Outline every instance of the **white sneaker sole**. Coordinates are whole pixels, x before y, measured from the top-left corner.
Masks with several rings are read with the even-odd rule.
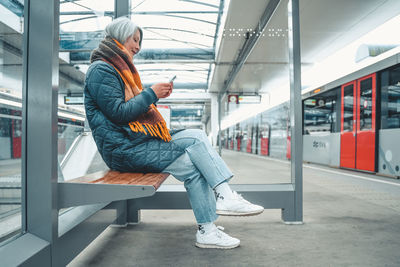
[[[216,214],[224,216],[254,216],[260,214],[265,210],[264,209],[260,210],[251,212],[237,212],[225,210],[216,210]]]
[[[240,246],[240,243],[234,245],[228,246],[221,246],[213,244],[205,244],[196,242],[196,244],[195,242],[196,247],[202,248],[206,248],[223,249],[232,249]]]

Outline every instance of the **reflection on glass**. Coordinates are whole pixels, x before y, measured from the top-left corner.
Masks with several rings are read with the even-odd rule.
[[[67,121],[61,122],[58,123],[58,162],[60,162],[61,163],[64,159],[68,151],[76,138],[82,133],[83,133],[83,122],[74,123],[73,121]]]
[[[238,151],[275,158],[283,160],[287,160],[290,156],[288,152],[290,151],[289,105],[287,102],[272,109],[266,111],[254,117],[239,123],[226,129],[222,133],[221,142],[224,148],[228,150],[222,154],[228,165],[239,179],[233,179],[231,183],[242,183],[241,179],[247,183],[261,183],[255,177],[262,177],[262,183],[272,184],[275,183],[282,183],[290,181],[289,162],[285,161],[266,161],[260,158],[249,157],[242,155],[238,155],[228,151]],[[255,178],[247,176],[250,167]],[[274,172],[265,172],[273,168]]]
[[[304,134],[309,134],[325,132],[338,132],[336,120],[337,118],[336,111],[336,95],[331,95],[321,94],[316,97],[307,99],[304,102]]]
[[[60,33],[65,32],[91,32],[101,30],[103,30],[105,27],[112,19],[114,8],[114,0],[81,0],[79,1],[60,1]]]
[[[111,22],[114,15],[114,0],[101,0],[97,1],[85,0],[80,1],[60,1],[60,63],[59,67],[60,77],[59,83],[58,130],[58,161],[64,174],[69,172],[63,169],[68,167],[67,163],[71,156],[79,144],[78,140],[84,129],[84,121],[85,117],[83,103],[83,91],[85,74],[89,64],[90,52],[97,47],[99,43],[104,37],[104,29],[109,22]],[[83,158],[78,169],[87,170],[92,162],[92,159]],[[82,100],[76,101],[66,102],[64,97],[69,97]],[[101,157],[97,160],[102,162]]]
[[[146,0],[139,3],[136,1],[131,1],[132,13],[132,17],[136,23],[142,27],[144,31],[144,46],[147,48],[197,48],[201,49],[213,47],[214,38],[217,24],[218,15],[220,0],[206,1],[209,3],[203,3],[199,1],[190,1],[168,0],[161,1],[155,0]]]
[[[388,119],[387,128],[400,128],[400,85],[388,86]]]
[[[354,96],[353,85],[349,85],[344,88],[344,101],[343,106],[344,104],[343,115],[343,131],[347,131],[349,132],[353,131],[353,122],[354,120],[353,116],[354,104]]]
[[[175,75],[174,88],[174,93],[188,93],[205,92],[208,88],[212,65],[214,59],[217,29],[221,1],[217,0],[195,1],[167,0],[160,1],[156,0],[148,0],[144,1],[131,1],[131,20],[143,29],[143,39],[141,52],[134,59],[134,63],[139,72],[143,85],[148,87],[155,83],[167,81]],[[193,110],[183,110],[171,106],[171,128],[203,128],[203,107]]]
[[[372,78],[367,79],[360,82],[360,97],[359,101],[360,111],[360,130],[367,130],[372,129]]]
[[[23,5],[18,5],[8,10],[7,19],[0,22],[0,33],[1,37],[0,42],[0,243],[7,240],[21,232],[21,149],[22,127],[22,119],[21,115],[22,107],[22,61],[23,27],[22,23],[23,9]],[[20,21],[19,25],[8,25],[7,21]],[[6,4],[0,8],[9,9]]]

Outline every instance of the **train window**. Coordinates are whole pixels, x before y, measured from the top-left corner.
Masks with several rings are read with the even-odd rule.
[[[10,137],[11,121],[11,119],[6,118],[2,118],[0,114],[0,138],[4,138]],[[0,159],[2,159],[1,156]]]
[[[396,128],[400,128],[400,67],[387,71],[383,72],[381,78],[381,128],[384,129]]]
[[[304,102],[304,134],[312,134],[318,132],[336,132],[337,130],[336,124],[337,116],[336,110],[337,102],[336,100],[337,96],[331,92],[327,94],[322,94],[317,96],[313,98],[306,99]]]
[[[343,131],[347,131],[349,132],[353,131],[354,113],[353,114],[354,108],[354,90],[353,92],[354,87],[352,83],[351,85],[346,86],[344,89],[344,100],[343,121]]]
[[[360,99],[359,103],[360,109],[360,130],[365,130],[372,129],[372,78],[371,78],[361,81],[360,86]]]

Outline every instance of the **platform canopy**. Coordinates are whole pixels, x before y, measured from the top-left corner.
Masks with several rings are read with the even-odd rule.
[[[287,19],[286,9],[287,1],[259,0],[244,1],[238,0],[162,0],[125,0],[117,2],[130,4],[126,12],[144,31],[143,50],[134,59],[146,87],[156,82],[167,80],[176,74],[175,93],[195,96],[207,93],[224,95],[223,103],[227,103],[227,94],[258,94],[270,104],[276,101],[275,93],[279,95],[281,86],[288,82]],[[400,1],[394,0],[364,1],[366,0],[341,1],[301,0],[300,5],[300,12],[302,71],[306,72],[330,55],[396,16],[400,7]],[[82,94],[84,74],[88,66],[90,53],[104,36],[103,30],[115,15],[114,1],[104,0],[61,0],[60,5],[60,51],[66,61],[60,68],[60,77],[71,82],[60,83],[60,94],[75,93]],[[180,96],[175,98],[174,102],[199,111],[202,115],[195,118],[176,110],[170,119],[180,125],[185,125],[185,121],[195,120],[198,127],[208,123],[211,115],[210,98],[201,97],[202,101],[200,109]],[[17,18],[23,16],[23,0],[2,0],[1,4],[14,13]],[[11,35],[1,37],[9,44],[13,44]],[[230,115],[226,109],[222,109],[222,120]],[[272,15],[267,12],[279,1]],[[257,34],[257,25],[262,25],[262,34]],[[305,79],[302,87],[309,85]],[[6,46],[15,52],[12,47]],[[18,47],[18,41],[14,47]]]

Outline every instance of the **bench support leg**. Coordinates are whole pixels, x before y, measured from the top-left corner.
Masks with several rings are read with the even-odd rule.
[[[116,220],[114,225],[113,226],[121,227],[125,227],[127,224],[127,200],[122,200],[115,203],[116,213]]]
[[[129,201],[127,204],[127,223],[132,224],[136,224],[140,223],[141,219],[141,210],[137,208],[136,204],[135,206],[135,201]]]

